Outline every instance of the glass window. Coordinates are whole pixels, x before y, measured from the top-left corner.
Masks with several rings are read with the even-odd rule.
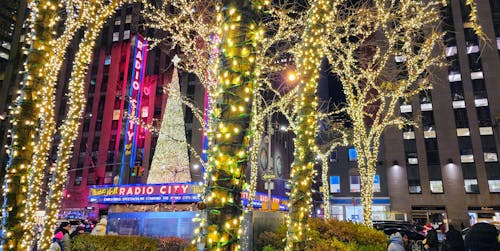
[[[483,107],[488,106],[488,99],[486,98],[482,98],[478,99],[475,99],[475,106],[478,107]]]
[[[455,46],[450,46],[452,47],[447,47],[446,50],[446,56],[449,57],[453,56],[457,54],[457,47]]]
[[[482,107],[477,107],[476,109],[477,115],[479,122],[479,126],[482,127],[488,127],[492,126],[492,122],[490,112],[490,110],[488,106],[484,106]]]
[[[452,71],[454,72],[450,72],[448,76],[449,80],[449,82],[454,82],[461,81],[461,76],[460,72],[456,71]]]
[[[375,175],[374,178],[374,183],[373,192],[380,192],[381,190],[380,180],[380,176],[379,175]]]
[[[464,185],[466,193],[479,193],[479,189],[477,179],[464,179]]]
[[[431,193],[444,193],[443,185],[442,180],[431,180],[430,183],[430,187]]]
[[[360,192],[360,176],[350,176],[350,192]]]
[[[457,136],[461,137],[464,136],[470,136],[470,132],[469,128],[458,128],[456,129],[457,133]]]
[[[401,113],[405,113],[412,112],[412,106],[410,105],[401,105],[400,108]]]
[[[500,179],[497,179],[493,180],[488,180],[489,189],[491,193],[500,193]]]
[[[421,113],[422,117],[422,120],[423,130],[434,130],[435,122],[434,123],[433,112],[431,111],[426,111]]]
[[[355,148],[349,148],[348,151],[348,155],[349,161],[357,161],[357,152]]]
[[[456,126],[458,128],[467,128],[469,127],[468,122],[467,112],[466,109],[462,108],[463,109],[454,109],[454,111]]]
[[[464,93],[463,86],[462,82],[458,81],[459,82],[454,82],[450,83],[450,87],[452,99],[453,101],[464,100]]]
[[[333,150],[335,151],[332,151],[329,158],[330,162],[336,162],[337,160],[337,150]]]
[[[330,193],[340,193],[340,176],[330,176]]]
[[[421,188],[419,170],[419,166],[417,165],[408,165],[407,168],[407,176],[409,189],[409,193],[421,193]]]

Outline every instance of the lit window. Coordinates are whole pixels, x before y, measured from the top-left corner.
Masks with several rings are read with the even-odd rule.
[[[461,76],[460,72],[456,71],[452,71],[451,73],[450,71],[448,78],[449,78],[449,82],[454,82],[461,81]]]
[[[481,107],[488,106],[488,100],[485,98],[481,98],[483,99],[475,99],[475,106],[477,107]]]
[[[350,192],[360,192],[360,176],[350,176]]]
[[[11,44],[9,42],[3,41],[5,42],[2,42],[1,46],[6,49],[9,50],[11,49]]]
[[[481,127],[479,128],[480,134],[481,135],[493,135],[493,132],[492,127]]]
[[[401,62],[405,62],[406,61],[406,57],[402,55],[398,55],[396,56],[395,57],[395,61],[399,63]]]
[[[130,14],[126,16],[125,24],[126,23],[131,23],[132,16]]]
[[[143,118],[147,118],[149,114],[149,110],[147,106],[143,107],[142,108],[141,113],[141,117]]]
[[[340,193],[340,176],[330,176],[330,193]]]
[[[121,24],[121,20],[117,19],[119,20],[115,20],[114,24],[117,26],[119,26]]]
[[[119,32],[114,32],[113,35],[113,40],[111,41],[115,42],[119,40]]]
[[[466,193],[479,193],[479,189],[477,179],[464,179],[464,185]]]
[[[421,193],[421,186],[419,185],[409,185],[409,193],[415,194],[416,193]]]
[[[496,39],[497,49],[499,49],[500,51],[500,37],[497,37]]]
[[[433,109],[432,103],[425,103],[421,104],[421,111],[432,111]]]
[[[483,76],[483,72],[481,71],[479,72],[471,72],[471,79],[474,80],[478,79],[482,79],[484,78]]]
[[[424,133],[424,138],[428,139],[429,138],[436,138],[436,131],[431,128],[429,129],[431,130],[426,130],[422,133]]]
[[[408,140],[411,139],[415,139],[415,132],[413,131],[409,131],[407,132],[403,132],[403,138]]]
[[[125,30],[124,33],[124,39],[130,39],[130,30]]]
[[[453,56],[457,54],[457,47],[455,46],[451,46],[453,47],[447,47],[446,50],[446,56],[448,57]]]
[[[120,118],[120,111],[121,110],[117,109],[113,111],[113,120],[119,120]]]
[[[457,128],[456,131],[457,132],[457,136],[461,137],[464,136],[470,136],[470,132],[469,128]]]
[[[497,162],[498,160],[497,153],[486,153],[485,151],[484,156],[484,161],[487,162]]]
[[[373,192],[380,192],[381,190],[380,180],[380,176],[379,175],[375,175],[374,178],[374,183]]]
[[[464,100],[461,100],[457,101],[453,101],[453,108],[456,109],[461,108],[465,108],[465,102]]]
[[[110,65],[111,61],[111,56],[109,55],[107,55],[104,62],[104,65]]]
[[[348,155],[349,161],[357,161],[357,152],[355,148],[349,148],[348,151]]]
[[[7,53],[0,51],[0,58],[2,58],[6,60],[10,59],[9,58],[9,55]]]
[[[431,193],[444,193],[443,185],[442,180],[431,180],[430,183],[430,187]]]
[[[471,45],[473,46],[468,46],[467,49],[467,54],[477,53],[479,52],[479,48],[478,45]]]
[[[490,192],[495,193],[500,193],[500,179],[496,180],[488,180],[488,183]]]
[[[474,156],[472,154],[468,154],[466,155],[461,155],[461,163],[473,163],[474,161]]]
[[[408,163],[410,164],[414,164],[414,165],[418,164],[418,158],[411,157],[413,158],[408,158]]]
[[[400,108],[401,113],[405,113],[412,112],[412,106],[410,105],[401,105]]]

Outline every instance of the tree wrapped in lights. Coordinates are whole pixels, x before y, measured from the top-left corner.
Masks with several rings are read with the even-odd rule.
[[[57,1],[46,0],[42,1],[29,1],[30,17],[28,21],[30,31],[26,40],[30,48],[25,52],[28,56],[25,65],[24,79],[19,90],[19,95],[15,101],[15,106],[10,112],[12,127],[10,132],[11,142],[8,151],[9,156],[3,188],[4,202],[2,209],[2,229],[3,233],[2,244],[2,250],[18,250],[23,249],[20,241],[24,231],[22,223],[27,195],[28,171],[35,145],[38,118],[41,111],[42,96],[45,94],[41,92],[43,87],[44,77],[47,71],[48,60],[52,53],[51,49],[54,28],[59,18],[56,14],[60,7]]]
[[[338,12],[331,12],[324,35],[325,52],[332,66],[332,72],[338,76],[346,96],[346,108],[349,118],[352,122],[353,136],[352,142],[358,153],[358,165],[361,181],[361,192],[364,224],[372,226],[372,204],[375,169],[379,150],[380,138],[385,128],[392,126],[401,126],[407,122],[395,115],[395,109],[400,100],[405,100],[431,87],[428,77],[428,72],[431,68],[442,64],[443,55],[436,50],[441,43],[442,34],[434,29],[440,18],[441,1],[392,1],[380,0],[370,1],[366,0],[353,3],[349,1],[339,1]]]
[[[38,246],[45,250],[49,246],[53,233],[60,207],[64,185],[66,184],[67,172],[72,151],[73,144],[78,134],[82,116],[86,104],[85,91],[85,77],[88,70],[88,66],[92,59],[92,55],[96,40],[104,24],[107,20],[115,11],[119,7],[129,1],[125,0],[112,0],[106,4],[99,5],[95,16],[87,22],[87,30],[85,30],[83,39],[76,54],[70,81],[68,85],[69,93],[68,92],[69,99],[68,112],[63,123],[59,129],[61,137],[57,152],[57,159],[55,164],[51,181],[49,184],[49,191],[46,202],[46,217],[43,225],[41,238]]]
[[[43,178],[44,178],[47,165],[47,158],[52,147],[55,130],[55,90],[57,79],[59,73],[68,47],[77,30],[81,28],[93,15],[96,9],[96,4],[87,2],[72,2],[70,1],[66,3],[65,9],[66,17],[64,21],[64,29],[61,35],[51,41],[51,46],[47,49],[51,51],[45,66],[46,70],[43,79],[44,83],[41,90],[44,94],[41,100],[39,118],[39,132],[29,170],[28,187],[28,193],[26,203],[24,220],[23,225],[25,233],[22,242],[24,247],[31,247],[36,230],[35,225],[35,215],[40,205],[41,199]]]

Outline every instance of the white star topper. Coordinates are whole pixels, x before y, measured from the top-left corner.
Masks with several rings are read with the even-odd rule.
[[[181,60],[181,58],[179,58],[177,54],[176,54],[171,61],[172,61],[175,67],[177,67],[177,66]]]

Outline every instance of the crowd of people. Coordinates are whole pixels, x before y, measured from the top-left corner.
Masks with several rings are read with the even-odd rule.
[[[437,230],[429,224],[426,225],[426,234],[425,238],[422,242],[423,250],[428,251],[500,251],[499,233],[494,225],[486,223],[478,223],[471,227],[471,228],[465,236],[465,241],[461,232],[457,230],[454,226],[450,224],[444,238],[442,243],[439,242]],[[405,233],[395,232],[390,237],[388,251],[415,251],[415,247],[411,242],[407,234]]]
[[[74,238],[79,235],[85,234],[98,235],[106,235],[107,217],[102,217],[100,221],[92,228],[85,224],[81,224],[77,226],[75,230],[71,232],[72,228],[71,224],[66,221],[61,222],[58,228],[55,230],[51,245],[49,251],[71,251],[71,243]]]

